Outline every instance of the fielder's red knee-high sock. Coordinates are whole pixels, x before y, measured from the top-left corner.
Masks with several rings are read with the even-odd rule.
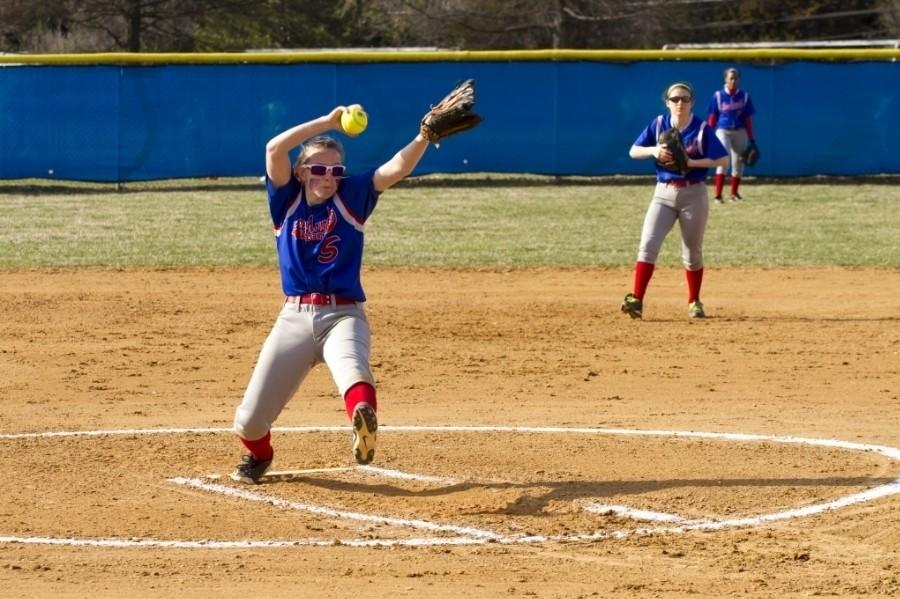
[[[649,283],[655,268],[655,264],[641,261],[637,261],[635,264],[634,274],[633,295],[637,298],[642,300],[644,296]]]
[[[723,174],[715,174],[715,196],[718,197],[722,195],[723,187],[724,187],[725,175]]]
[[[272,459],[274,452],[271,443],[271,432],[267,432],[265,436],[257,440],[248,440],[240,437],[241,442],[254,457],[259,460],[268,460]]]
[[[691,303],[700,299],[700,290],[702,285],[703,273],[703,269],[691,271],[686,269],[685,271],[689,294],[688,303]]]
[[[730,191],[732,196],[737,195],[739,186],[741,178],[733,176],[731,179]]]
[[[377,413],[377,401],[375,388],[371,385],[365,382],[360,382],[353,385],[344,395],[345,406],[348,416],[352,419],[355,408],[360,403],[368,403]]]

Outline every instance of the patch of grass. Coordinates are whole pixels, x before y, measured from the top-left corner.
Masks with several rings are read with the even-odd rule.
[[[507,176],[490,179],[431,180],[417,178],[385,193],[367,225],[366,264],[373,265],[480,267],[578,266],[628,266],[633,263],[652,186],[652,179],[590,181]],[[131,184],[118,191],[114,185],[36,181],[0,181],[0,268],[87,266],[152,267],[275,265],[275,254],[264,188],[257,179],[171,181]],[[749,182],[742,187],[745,202],[712,207],[705,242],[706,262],[720,266],[900,266],[900,210],[900,186],[875,181],[855,184]],[[663,265],[680,265],[680,236],[677,225],[666,241],[659,262]]]
[[[51,191],[31,191],[20,185],[10,194],[0,184],[0,267],[106,266],[160,266],[239,265],[274,263],[272,233],[264,191],[258,182],[252,189],[245,185],[200,182],[189,187],[142,184],[116,191],[113,186],[89,185],[54,186]]]

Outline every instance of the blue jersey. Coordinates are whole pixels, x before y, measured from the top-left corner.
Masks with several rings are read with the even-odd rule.
[[[270,211],[275,230],[275,241],[284,295],[300,295],[310,293],[334,294],[339,297],[362,302],[365,298],[360,279],[364,240],[364,224],[375,208],[379,195],[373,184],[374,168],[365,173],[341,179],[335,194],[325,202],[312,206],[307,201],[303,185],[294,176],[285,186],[276,189],[267,176],[267,188]]]
[[[704,121],[692,115],[691,121],[685,129],[681,130],[681,134],[690,159],[708,158],[714,160],[725,156],[728,152]],[[644,147],[652,147],[658,145],[658,138],[661,133],[671,127],[671,115],[658,115],[652,120],[635,141],[633,145]],[[709,168],[691,168],[685,176],[668,170],[656,163],[657,181],[664,182],[685,179],[695,183],[705,180]]]
[[[717,128],[724,129],[740,129],[745,127],[744,121],[745,117],[750,117],[756,113],[749,93],[739,89],[733,94],[729,94],[727,90],[722,89],[715,92],[710,100],[708,107],[708,115],[715,115]]]

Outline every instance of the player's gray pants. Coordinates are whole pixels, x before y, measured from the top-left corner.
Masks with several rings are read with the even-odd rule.
[[[312,368],[319,363],[325,362],[342,397],[350,387],[359,382],[366,382],[374,386],[374,378],[370,368],[370,327],[361,304],[326,306],[286,303],[263,346],[241,403],[237,408],[234,421],[234,431],[243,439],[256,440],[265,435]]]
[[[679,221],[682,239],[682,258],[685,269],[698,270],[703,268],[702,246],[709,210],[708,195],[705,182],[689,186],[678,188],[661,183],[657,184],[644,220],[638,256],[639,261],[655,264],[664,240],[676,221]]]
[[[739,129],[716,129],[716,136],[728,151],[731,168],[731,175],[737,177],[742,177],[744,165],[740,155],[747,149],[749,139],[745,128]],[[716,174],[724,174],[727,167],[716,167]]]

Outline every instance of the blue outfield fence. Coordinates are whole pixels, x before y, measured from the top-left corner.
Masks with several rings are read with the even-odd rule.
[[[352,171],[383,163],[416,135],[420,116],[458,81],[470,77],[477,79],[478,110],[486,119],[476,130],[450,138],[426,154],[415,174],[481,172],[532,173],[552,175],[650,175],[650,162],[630,160],[628,149],[643,127],[664,109],[660,95],[669,82],[689,80],[696,89],[695,115],[705,117],[707,101],[722,84],[722,70],[737,65],[757,110],[753,125],[763,158],[747,175],[765,176],[900,174],[900,154],[888,146],[900,126],[900,73],[896,61],[831,62],[794,60],[769,64],[698,60],[646,60],[623,62],[586,60],[448,61],[312,62],[277,64],[43,65],[4,65],[0,70],[0,179],[45,178],[107,182],[219,176],[258,176],[263,174],[265,141],[284,129],[325,113],[338,104],[363,103],[371,118],[368,130],[356,139],[343,137]]]

